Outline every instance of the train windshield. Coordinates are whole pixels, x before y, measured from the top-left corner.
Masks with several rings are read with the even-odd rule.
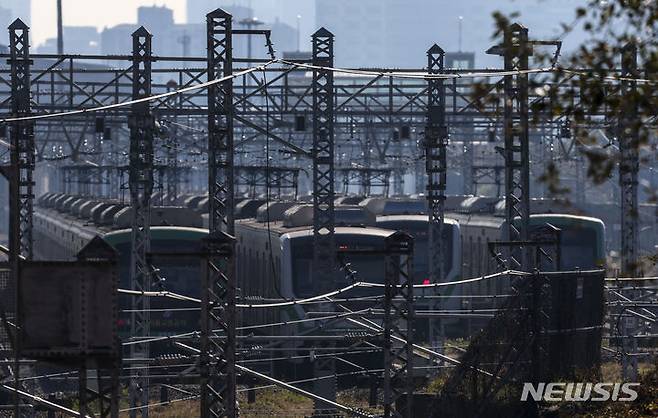
[[[419,220],[418,221],[412,220],[382,220],[377,223],[378,227],[394,230],[398,230],[406,232],[414,237],[414,269],[416,281],[421,281],[429,277],[429,271],[428,222]],[[454,225],[448,224],[444,224],[443,236],[442,243],[444,247],[444,274],[448,274],[452,267],[453,235],[453,231]]]
[[[293,284],[296,297],[307,297],[317,295],[321,288],[313,279],[313,237],[296,237],[291,239],[293,278]],[[367,254],[341,254],[341,265],[349,264],[350,269],[356,272],[354,281],[383,283],[385,270],[382,254],[375,255]],[[336,234],[335,236],[336,245],[343,250],[384,250],[384,236],[357,234]],[[338,269],[335,278],[336,287],[351,284],[350,279],[346,277],[345,269]]]
[[[152,277],[151,290],[156,291],[163,290],[192,297],[200,297],[200,262],[198,257],[172,257],[171,254],[183,254],[200,250],[199,241],[179,239],[152,239],[151,244],[151,251],[154,255],[152,260],[153,266],[157,270],[157,274],[163,281],[159,282],[157,277]],[[150,303],[150,335],[159,336],[187,332],[198,328],[198,320],[199,316],[198,303],[176,300],[169,298],[151,298]],[[120,260],[120,288],[130,289],[130,258],[131,250],[130,243],[120,243],[115,246],[119,254]],[[131,314],[123,311],[119,318],[119,335],[129,335]],[[132,298],[126,295],[121,295],[120,302],[125,307],[131,306]],[[158,257],[157,253],[167,253]],[[156,353],[159,348],[155,347]]]
[[[168,291],[194,297],[199,297],[200,291],[200,262],[198,257],[172,257],[171,254],[182,254],[192,252],[200,246],[198,242],[183,240],[168,240],[158,239],[151,242],[151,249],[153,266],[156,270],[156,274],[163,279],[162,288]],[[120,287],[130,290],[130,258],[131,250],[130,243],[122,243],[116,246],[120,259]],[[153,277],[152,290],[158,290],[157,277]],[[158,257],[158,253],[168,254]]]
[[[587,226],[574,223],[556,226],[561,229],[561,240],[560,269],[566,271],[579,269],[584,270],[601,268],[599,254],[601,250],[598,235],[596,230]],[[541,270],[548,271],[554,270],[555,266],[552,261],[542,257],[541,266]],[[533,239],[547,239],[542,237],[537,237],[533,230]],[[553,247],[547,245],[547,249]],[[548,251],[552,254],[553,250]]]
[[[561,234],[561,266],[562,270],[586,269],[591,269],[600,268],[597,264],[597,236],[595,231],[590,229],[564,229]]]

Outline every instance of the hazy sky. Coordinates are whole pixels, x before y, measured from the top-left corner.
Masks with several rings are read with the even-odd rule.
[[[75,26],[91,25],[101,28],[121,23],[136,22],[137,16],[137,7],[145,5],[149,6],[156,5],[165,5],[174,10],[175,20],[180,23],[186,20],[185,0],[63,0],[64,16],[64,25]],[[45,39],[56,36],[56,0],[32,0],[32,45],[36,46],[42,43]]]

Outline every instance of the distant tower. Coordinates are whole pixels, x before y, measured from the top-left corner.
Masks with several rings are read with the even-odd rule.
[[[57,54],[62,55],[64,51],[63,40],[63,17],[62,0],[57,0]]]

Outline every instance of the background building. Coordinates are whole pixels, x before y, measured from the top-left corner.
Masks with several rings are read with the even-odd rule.
[[[188,23],[205,23],[207,13],[216,9],[220,8],[232,14],[234,21],[237,21],[254,17],[254,12],[251,8],[237,4],[235,2],[216,0],[187,0],[187,19]]]
[[[0,10],[0,23],[5,29],[14,19],[19,18],[29,25],[31,21],[31,0],[0,0],[0,9],[5,9],[9,11],[8,14]]]
[[[90,55],[101,53],[101,38],[97,28],[93,26],[63,26],[64,50],[65,53]],[[53,54],[57,53],[57,38],[48,38],[46,42],[36,48],[37,53],[48,54]]]
[[[273,1],[266,0],[253,2],[237,0],[187,0],[187,20],[189,24],[205,24],[207,13],[218,8],[225,10],[233,15],[234,28],[241,29],[247,29],[246,25],[240,22],[256,17],[263,25],[258,26],[259,29],[271,29],[275,49],[280,53],[292,51],[296,51],[299,37],[298,23],[300,27],[304,20],[308,22],[307,33],[311,34],[311,29],[314,24],[314,16],[310,11],[306,19],[301,17],[300,11],[312,10],[313,2],[308,0],[303,1],[297,0]],[[237,36],[234,41],[234,47],[237,55],[247,56],[246,44],[248,39],[244,36]],[[264,43],[257,42],[252,37],[254,56],[260,56],[257,51]],[[310,38],[301,38],[303,49],[310,49]]]
[[[551,0],[550,5],[542,9],[542,13],[535,13],[538,3],[534,1],[513,1],[467,0],[463,1],[413,0],[316,0],[315,20],[317,28],[324,26],[336,36],[335,48],[337,65],[357,67],[361,66],[416,67],[426,66],[425,50],[436,42],[446,51],[459,51],[459,40],[472,51],[476,51],[476,59],[479,65],[488,66],[500,65],[500,58],[486,55],[484,51],[493,45],[494,21],[492,15],[496,10],[505,13],[520,12],[517,20],[532,29],[530,34],[533,39],[558,39],[564,35],[560,32],[561,23],[572,23],[577,5],[585,4],[585,0]],[[579,29],[569,34],[568,45],[578,45],[585,37]],[[427,48],[418,48],[424,44]]]

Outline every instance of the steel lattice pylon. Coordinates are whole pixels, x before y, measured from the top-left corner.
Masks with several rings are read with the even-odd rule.
[[[179,128],[178,117],[176,114],[173,118],[173,126],[171,126],[169,136],[166,141],[166,164],[168,168],[167,173],[167,200],[166,204],[174,204],[178,196],[180,179],[179,160],[178,149],[179,145],[178,140],[178,132]],[[171,106],[182,107],[182,100],[179,96],[171,100]],[[174,81],[170,81],[167,85],[167,90],[172,91],[178,88],[178,84]]]
[[[639,125],[637,91],[637,82],[626,78],[638,78],[637,59],[637,45],[630,43],[622,47],[622,77],[626,77],[621,83],[621,97],[622,103],[618,123],[618,134],[620,155],[619,172],[621,203],[621,272],[623,277],[637,277],[642,274],[638,261],[638,247],[639,215],[638,206],[639,140]],[[620,328],[622,332],[622,373],[625,379],[632,381],[637,380],[638,366],[637,356],[631,354],[637,352],[637,340],[634,336],[638,327],[638,320],[636,316],[624,317],[625,310],[621,309]],[[630,297],[635,299],[635,292],[631,292]]]
[[[333,72],[327,69],[314,69],[313,74],[313,190],[314,225],[313,229],[314,239],[314,278],[325,286],[331,288],[335,259],[334,226],[334,107]],[[313,34],[312,40],[313,46],[313,62],[314,66],[329,67],[333,66],[333,34],[322,28]]]
[[[321,292],[332,289],[335,281],[335,270],[336,252],[334,236],[335,217],[334,212],[334,88],[333,72],[325,68],[333,66],[334,48],[334,35],[323,27],[312,35],[313,65],[321,68],[314,69],[312,82],[313,98],[313,214],[314,218],[313,235],[314,258],[313,263],[313,279]],[[336,392],[336,378],[328,378],[314,382],[314,392],[326,399],[335,400]],[[320,357],[313,361],[315,377],[335,375],[335,360],[330,357]],[[316,401],[315,405],[316,413],[327,412],[331,414],[332,407]],[[326,305],[322,309],[332,309]]]
[[[444,250],[442,240],[444,233],[445,198],[447,167],[447,146],[448,136],[445,117],[446,95],[444,80],[434,78],[428,80],[427,111],[427,124],[425,132],[425,136],[428,212],[429,216],[428,229],[429,242],[428,247],[428,261],[430,281],[436,283],[444,280]],[[440,74],[444,69],[444,51],[435,43],[427,52],[428,70],[429,74]],[[442,321],[438,319],[430,320],[430,339],[433,347],[440,347],[443,338]],[[438,301],[435,308],[440,309]]]
[[[386,239],[386,258],[384,312],[384,333],[383,337],[384,365],[384,417],[413,417],[413,392],[414,388],[413,379],[413,320],[414,314],[413,287],[414,283],[413,272],[413,237],[401,231],[393,234]],[[395,403],[398,398],[406,395],[404,410],[400,411],[395,408]],[[405,342],[400,345],[394,344],[392,339]]]
[[[11,271],[10,282],[14,290],[15,301],[20,300],[20,277],[21,255],[31,260],[33,253],[32,226],[33,218],[33,174],[35,162],[34,123],[30,121],[18,121],[11,124],[11,147],[9,167],[2,167],[2,172],[9,182],[9,264]],[[18,18],[9,26],[10,46],[11,86],[11,101],[12,117],[25,117],[31,115],[31,86],[29,42],[29,27]],[[19,361],[21,354],[19,338],[13,338],[15,364],[13,369],[14,387],[21,387]],[[20,399],[17,391],[14,400],[15,407],[14,412],[17,417],[20,413]],[[21,314],[16,303],[15,318],[20,321]],[[4,311],[2,320],[6,320]]]
[[[427,126],[425,131],[426,151],[426,171],[428,179],[427,191],[429,220],[429,265],[430,279],[433,283],[443,279],[443,247],[440,242],[443,235],[447,163],[446,158],[446,150],[448,138],[445,120],[445,88],[443,79],[431,78],[428,83]],[[440,74],[444,68],[444,51],[435,43],[427,52],[428,64],[428,73],[433,74]]]
[[[32,226],[33,208],[33,173],[35,162],[34,122],[30,121],[12,122],[11,129],[11,144],[12,148],[11,159],[12,175],[14,179],[14,193],[11,194],[15,201],[17,211],[9,211],[19,217],[10,220],[19,224],[11,228],[10,242],[15,242],[18,253],[31,260],[33,253]],[[9,27],[10,42],[11,90],[11,108],[13,117],[22,117],[29,116],[31,112],[31,89],[30,70],[31,62],[29,48],[29,27],[18,18]]]
[[[625,79],[621,83],[621,97],[623,101],[620,116],[618,122],[618,134],[621,159],[619,166],[619,174],[621,191],[621,260],[622,274],[628,277],[638,277],[638,228],[639,224],[638,207],[639,138],[637,88],[637,82]],[[628,43],[622,50],[622,77],[638,77],[637,62],[637,48],[636,44]]]
[[[154,157],[153,140],[154,119],[148,102],[132,104],[129,122],[130,129],[129,176],[129,184],[132,210],[131,265],[130,273],[131,289],[141,292],[149,291],[151,286],[151,270],[147,260],[147,255],[150,250],[150,207],[153,188],[153,161]],[[132,62],[132,99],[138,99],[151,96],[152,35],[143,27],[141,27],[132,34],[133,51]],[[130,383],[130,408],[140,408],[131,410],[131,417],[135,417],[139,411],[142,417],[148,417],[149,390],[148,363],[141,364]],[[148,337],[150,333],[149,297],[137,295],[132,300],[131,327],[131,336],[138,338]],[[131,348],[131,359],[149,359],[149,344],[133,344]]]
[[[528,74],[518,73],[504,77],[504,145],[506,201],[506,219],[508,231],[508,240],[513,241],[528,241],[529,213],[529,163],[528,90]],[[529,46],[528,39],[528,30],[520,24],[515,23],[505,30],[503,47],[504,65],[506,71],[520,71],[528,69]],[[528,268],[528,261],[527,250],[520,245],[510,248],[510,268]]]
[[[208,153],[209,237],[204,248],[207,258],[204,262],[202,281],[200,368],[201,388],[200,417],[234,417],[238,415],[236,403],[236,379],[235,358],[236,344],[235,283],[235,266],[233,258],[234,208],[234,155],[233,132],[233,82],[231,78],[224,82],[210,86],[208,90]],[[207,60],[209,81],[232,75],[232,15],[220,9],[207,14]],[[225,338],[220,340],[211,338],[215,329],[222,330]]]

